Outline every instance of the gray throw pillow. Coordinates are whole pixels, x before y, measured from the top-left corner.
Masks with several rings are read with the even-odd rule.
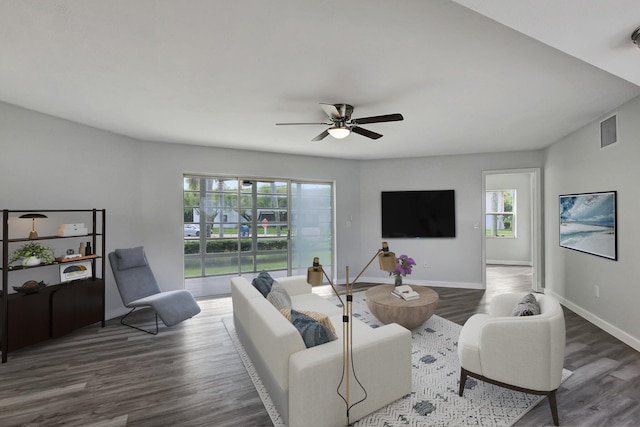
[[[514,307],[512,314],[514,316],[527,316],[538,315],[541,313],[539,304],[533,294],[529,293],[530,294],[525,295],[521,301]]]
[[[294,326],[299,332],[307,348],[313,347],[319,345],[335,340],[335,337],[331,331],[324,325],[307,315],[292,309],[291,312],[291,321]]]
[[[147,265],[146,261],[143,246],[133,248],[125,249],[116,249],[115,252],[118,258],[118,270],[124,270],[132,268]]]
[[[292,305],[290,297],[283,286],[276,282],[276,283],[272,285],[271,290],[267,296],[267,300],[272,303],[276,309],[291,309]]]
[[[271,290],[273,282],[273,278],[265,271],[261,271],[257,277],[253,279],[252,283],[254,287],[260,291],[265,298],[266,298]]]

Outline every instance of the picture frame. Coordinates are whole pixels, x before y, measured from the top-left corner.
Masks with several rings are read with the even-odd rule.
[[[617,261],[617,191],[599,192],[559,195],[559,243],[561,247],[605,258]]]
[[[92,265],[91,261],[77,261],[79,262],[67,263],[63,263],[59,265],[60,273],[60,279],[62,283],[77,280],[88,278],[92,277]]]

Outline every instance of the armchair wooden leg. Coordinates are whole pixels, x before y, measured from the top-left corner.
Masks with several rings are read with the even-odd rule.
[[[554,424],[559,427],[559,421],[557,403],[556,394],[557,390],[547,391],[532,390],[511,385],[487,378],[461,368],[459,394],[459,396],[463,396],[464,387],[466,382],[467,376],[470,376],[479,380],[492,384],[518,391],[520,392],[545,396],[546,395],[549,401]]]
[[[549,402],[553,419],[555,426],[559,426],[559,421],[557,405],[556,394],[556,390],[552,390],[554,391],[549,392],[548,397]]]
[[[461,368],[460,380],[459,383],[460,383],[459,390],[459,396],[463,397],[463,393],[467,377],[467,373],[465,369],[463,368]]]

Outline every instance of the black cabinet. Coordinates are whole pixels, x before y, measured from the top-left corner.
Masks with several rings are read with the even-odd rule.
[[[0,296],[0,343],[3,363],[7,361],[7,353],[51,338],[56,338],[88,325],[100,322],[103,328],[105,324],[105,283],[104,279],[105,267],[103,256],[105,250],[106,210],[47,210],[31,211],[3,210],[2,259],[2,292]],[[76,212],[85,213],[89,216],[92,227],[87,235],[66,237],[52,236],[44,236],[34,241],[58,239],[81,239],[90,238],[94,254],[86,258],[92,265],[92,273],[90,277],[49,286],[34,294],[9,293],[8,278],[12,272],[23,267],[13,268],[8,265],[10,244],[30,242],[35,240],[23,239],[10,239],[8,225],[10,216],[26,212]],[[26,268],[59,268],[57,264]]]

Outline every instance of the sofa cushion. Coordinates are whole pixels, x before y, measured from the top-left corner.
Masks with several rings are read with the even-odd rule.
[[[529,293],[523,297],[521,301],[514,307],[512,314],[514,316],[527,316],[538,315],[541,313],[539,304],[533,294]]]
[[[292,305],[291,298],[283,286],[277,282],[274,282],[268,295],[267,296],[267,300],[273,304],[275,308],[279,309],[291,309]]]
[[[261,271],[257,277],[252,280],[252,285],[261,292],[264,297],[266,298],[271,290],[273,282],[273,278],[265,271]]]
[[[313,347],[330,342],[336,339],[335,331],[332,331],[329,327],[310,316],[304,313],[292,309],[290,312],[290,319],[292,324],[299,332],[307,348]],[[326,321],[330,323],[328,317]]]

